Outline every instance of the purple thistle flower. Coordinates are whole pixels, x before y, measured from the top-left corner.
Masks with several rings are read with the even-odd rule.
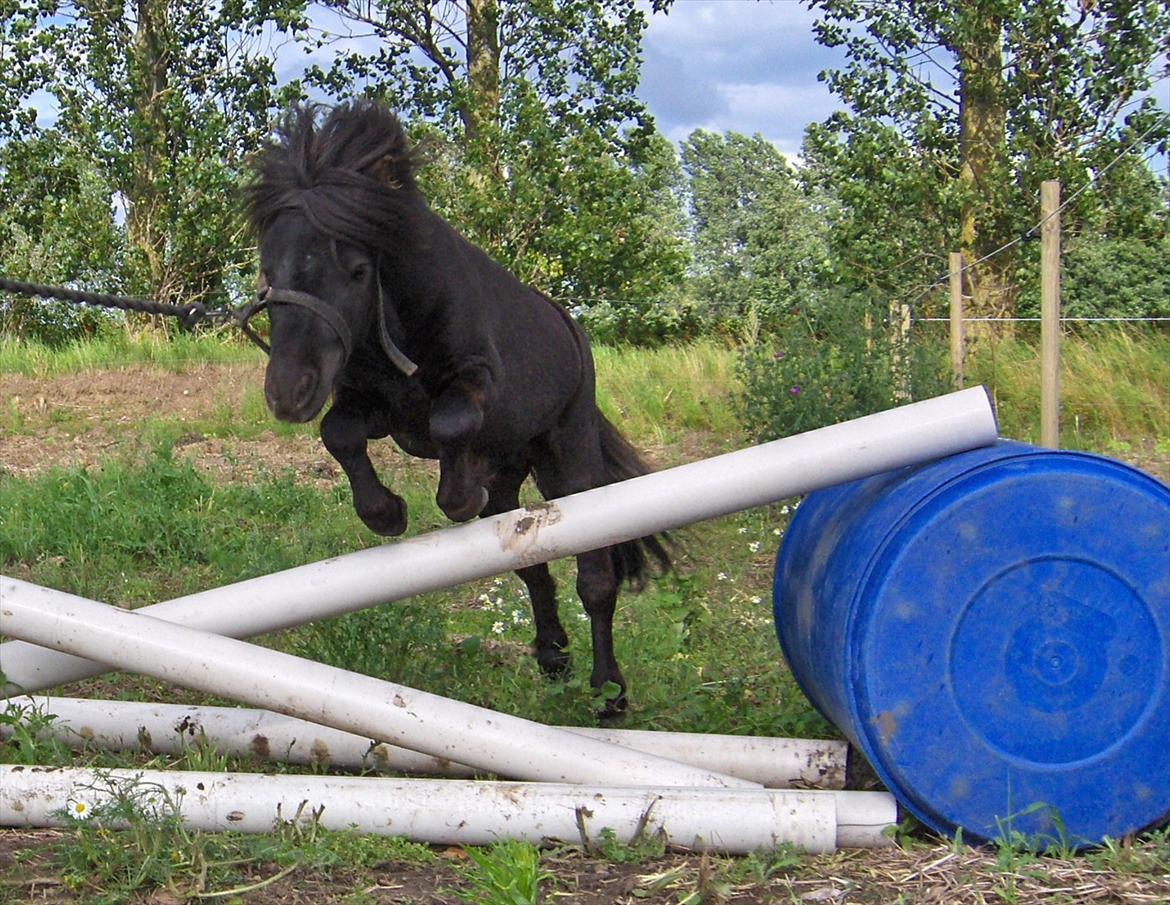
[[[798,386],[793,386],[789,388],[789,393],[790,397],[795,398],[800,395],[802,389]]]

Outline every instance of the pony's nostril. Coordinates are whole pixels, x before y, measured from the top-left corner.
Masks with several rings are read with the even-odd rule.
[[[294,405],[297,409],[304,409],[311,403],[317,384],[317,376],[315,372],[309,371],[304,374],[298,381],[294,389],[292,398]]]

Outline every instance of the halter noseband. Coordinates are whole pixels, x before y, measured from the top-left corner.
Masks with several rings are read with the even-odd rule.
[[[249,319],[271,304],[287,304],[302,307],[325,320],[334,331],[344,347],[345,358],[348,359],[353,350],[353,339],[345,320],[337,310],[321,299],[308,293],[290,289],[272,288],[261,275],[256,299],[239,312],[237,322],[241,330],[257,345],[271,355],[270,345],[249,326]],[[417,365],[406,356],[392,340],[387,329],[382,284],[379,278],[377,312],[379,337],[383,350],[391,362],[406,376],[412,376],[417,370]]]

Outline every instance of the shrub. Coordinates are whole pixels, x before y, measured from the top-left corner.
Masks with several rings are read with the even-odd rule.
[[[937,349],[893,338],[886,308],[861,295],[838,293],[818,306],[793,312],[785,328],[739,353],[738,370],[744,389],[736,399],[743,429],[758,443],[877,412],[909,401],[942,393],[948,389],[946,371]]]

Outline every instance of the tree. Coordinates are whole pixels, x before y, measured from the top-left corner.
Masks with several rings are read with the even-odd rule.
[[[296,24],[294,16],[268,0],[227,2],[210,6],[185,0],[3,0],[11,14],[0,28],[0,50],[20,66],[2,82],[7,115],[0,116],[0,136],[13,140],[39,132],[27,102],[37,91],[49,95],[57,112],[53,132],[73,153],[89,157],[125,221],[126,255],[121,287],[109,287],[166,301],[204,301],[225,296],[225,276],[246,264],[252,254],[242,239],[235,193],[239,161],[264,132],[274,99],[273,64],[261,44],[265,22],[275,17],[284,25]],[[83,245],[88,240],[83,231],[75,240]]]
[[[654,132],[653,123],[636,95],[644,17],[633,0],[331,0],[330,7],[378,39],[376,50],[352,49],[339,53],[330,69],[311,72],[310,81],[339,97],[361,88],[394,106],[430,148],[431,168],[422,178],[434,205],[472,239],[525,280],[571,303],[594,304],[599,298],[631,307],[630,315],[606,320],[621,333],[645,320],[639,316],[678,291],[686,259],[678,201],[670,189],[673,152]],[[317,38],[322,46],[336,40],[334,34]]]
[[[1126,0],[1072,4],[1059,0],[952,0],[873,2],[866,0],[808,0],[822,14],[815,31],[821,44],[846,48],[847,66],[821,75],[852,110],[809,130],[806,148],[824,183],[844,184],[877,176],[868,186],[870,196],[845,207],[845,235],[873,243],[857,250],[859,272],[892,290],[945,269],[945,252],[957,247],[964,255],[974,315],[1003,315],[1014,310],[1018,288],[1013,277],[1019,265],[1013,248],[987,258],[1035,223],[1039,181],[1061,178],[1069,195],[1081,188],[1124,148],[1133,145],[1137,156],[1168,141],[1170,122],[1148,91],[1168,74],[1165,55],[1170,44],[1170,5]],[[908,242],[894,223],[883,238],[865,226],[885,199],[906,231],[919,232],[923,223],[934,234],[930,245]],[[1082,193],[1063,216],[1067,228],[1095,219],[1110,202],[1099,189]]]
[[[0,144],[0,242],[0,257],[5,275],[34,282],[67,283],[76,287],[102,291],[111,283],[123,256],[123,244],[110,203],[111,192],[90,160],[80,154],[51,129],[37,135]],[[0,331],[35,338],[55,345],[78,333],[95,331],[105,318],[98,309],[59,303],[46,303],[23,296],[0,297]]]
[[[758,134],[750,138],[731,132],[721,136],[698,129],[681,145],[682,164],[688,176],[694,251],[695,289],[713,316],[725,324],[777,327],[792,307],[810,303],[827,268],[828,251],[823,198],[805,193],[794,170],[775,147]]]

